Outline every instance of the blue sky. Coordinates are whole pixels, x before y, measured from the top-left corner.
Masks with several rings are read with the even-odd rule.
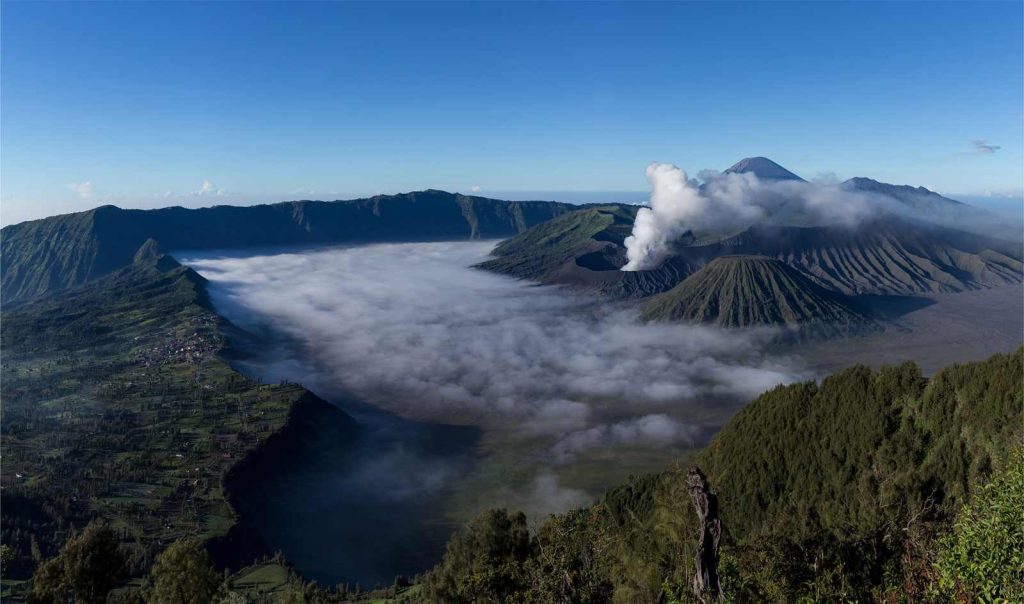
[[[723,169],[746,155],[766,155],[805,177],[861,175],[966,195],[1021,194],[1024,166],[1024,3],[707,4],[583,3],[287,3],[3,3],[0,102],[0,189],[3,223],[111,203],[127,207],[237,203],[303,198],[337,198],[429,188],[511,195],[518,191],[644,191],[644,167],[651,161],[673,162],[693,173],[705,168]],[[971,141],[999,147],[991,153]]]

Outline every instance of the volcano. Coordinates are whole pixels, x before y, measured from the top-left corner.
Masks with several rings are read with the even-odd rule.
[[[792,180],[806,182],[802,178],[773,161],[764,157],[749,157],[741,160],[729,168],[725,170],[725,173],[750,173],[762,180],[778,181],[776,180]]]
[[[747,327],[761,325],[774,325],[796,327],[819,324],[846,329],[860,329],[870,326],[872,322],[849,297],[824,288],[796,269],[778,260],[762,256],[723,256],[713,260],[669,291],[654,297],[643,307],[642,315],[644,319],[706,323],[724,327]]]

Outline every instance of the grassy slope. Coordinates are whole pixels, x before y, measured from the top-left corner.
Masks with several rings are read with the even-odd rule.
[[[319,400],[297,385],[261,385],[235,372],[218,354],[225,344],[219,319],[208,307],[199,275],[165,257],[142,254],[138,263],[64,295],[3,314],[3,428],[0,439],[3,449],[3,537],[17,551],[12,573],[24,575],[31,570],[30,545],[34,537],[46,557],[54,553],[72,524],[79,526],[96,514],[110,519],[133,549],[139,569],[168,541],[188,535],[208,539],[225,535],[236,520],[222,487],[222,475],[286,423],[297,403]]]
[[[115,256],[129,254],[135,249],[124,250],[125,254],[118,254],[121,250],[108,250],[94,235],[97,209],[85,212],[63,215],[44,220],[6,227],[0,233],[2,244],[2,284],[4,301],[12,300],[23,293],[40,293],[48,290],[69,287],[110,272],[118,265]]]
[[[813,323],[825,323],[844,326],[864,325],[868,319],[842,296],[824,289],[784,263],[769,258],[746,256],[727,256],[716,259],[669,291],[653,298],[644,306],[643,319],[660,321],[682,321],[710,323],[725,327],[744,327],[764,324],[797,326]]]
[[[392,586],[357,591],[356,585],[346,585],[344,593],[335,588],[326,593],[318,585],[306,581],[284,560],[272,558],[251,565],[240,570],[228,578],[228,591],[247,602],[270,603],[323,601],[341,604],[411,604],[420,601],[418,597],[422,587],[418,585],[396,587]]]
[[[594,244],[600,241],[620,242],[629,233],[634,213],[628,206],[600,206],[580,210],[560,216],[536,226],[498,245],[493,252],[494,258],[479,264],[480,268],[524,278],[539,279],[591,249]]]

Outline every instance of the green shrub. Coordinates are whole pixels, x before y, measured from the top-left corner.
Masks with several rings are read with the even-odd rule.
[[[941,539],[937,565],[940,592],[943,597],[959,601],[1000,602],[1024,602],[1024,449],[1017,447],[1012,454],[1007,469],[996,474],[971,503],[963,507],[951,533]]]

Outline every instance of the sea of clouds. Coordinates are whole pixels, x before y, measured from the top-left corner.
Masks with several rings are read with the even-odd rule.
[[[227,317],[244,328],[259,330],[269,327],[300,344],[301,355],[282,353],[277,364],[266,367],[271,379],[288,378],[310,386],[340,387],[392,412],[415,419],[489,425],[515,423],[521,429],[541,433],[569,433],[594,427],[593,401],[616,401],[625,409],[669,408],[682,401],[724,397],[750,398],[776,384],[795,379],[796,373],[763,353],[773,334],[770,330],[726,331],[708,327],[638,323],[635,311],[582,297],[555,287],[543,287],[470,268],[486,257],[494,242],[392,244],[244,256],[212,255],[184,259],[212,283],[214,302]],[[668,422],[661,414],[650,421]],[[625,440],[618,430],[612,440]]]
[[[739,331],[687,325],[641,324],[632,308],[475,269],[472,265],[485,259],[495,242],[447,242],[377,245],[239,255],[210,253],[181,259],[210,280],[214,305],[231,321],[249,332],[263,334],[261,347],[248,362],[250,370],[266,381],[288,380],[301,383],[326,398],[352,396],[410,420],[478,426],[539,447],[534,458],[544,461],[528,489],[546,502],[549,512],[567,501],[582,502],[583,494],[560,488],[550,470],[569,464],[589,450],[625,447],[683,447],[701,444],[731,412],[766,389],[804,377],[792,365],[765,352],[776,334],[771,329]]]

